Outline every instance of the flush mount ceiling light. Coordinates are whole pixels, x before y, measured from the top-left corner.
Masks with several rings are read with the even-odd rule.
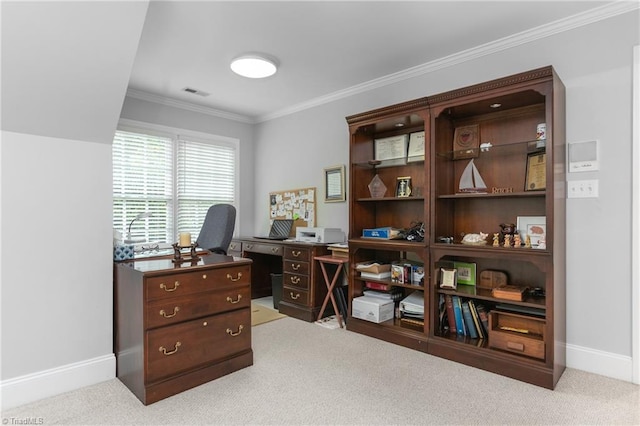
[[[247,54],[234,59],[231,63],[230,68],[237,74],[249,78],[263,78],[268,77],[276,73],[277,69],[276,61],[261,54]]]

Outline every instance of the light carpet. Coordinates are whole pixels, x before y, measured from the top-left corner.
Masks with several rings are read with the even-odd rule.
[[[231,425],[561,425],[640,425],[640,386],[568,368],[553,391],[535,386],[341,329],[332,330],[289,317],[281,319],[252,328],[252,345],[254,352],[254,365],[145,407],[119,380],[114,379],[2,412],[4,424],[32,424],[55,425],[201,425],[208,424]]]
[[[269,322],[286,317],[286,315],[282,314],[275,310],[254,302],[252,302],[251,307],[251,318],[252,326],[255,326]]]

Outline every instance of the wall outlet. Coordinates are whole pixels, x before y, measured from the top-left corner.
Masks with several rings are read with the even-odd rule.
[[[598,198],[598,185],[599,181],[597,180],[581,180],[569,181],[567,186],[568,192],[567,194],[568,198]]]

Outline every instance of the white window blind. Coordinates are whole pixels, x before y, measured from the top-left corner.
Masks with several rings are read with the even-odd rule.
[[[234,204],[235,196],[235,151],[232,147],[215,145],[187,140],[180,138],[178,142],[177,157],[177,221],[179,232],[190,232],[194,238],[198,235],[207,211],[211,205],[225,203]]]
[[[226,203],[235,204],[236,182],[236,148],[231,144],[192,140],[175,135],[157,136],[149,134],[118,130],[115,135],[113,146],[113,226],[127,238],[147,242],[175,242],[179,232],[190,232],[194,242],[198,235],[208,209],[212,204]],[[130,236],[128,232],[131,222],[136,216],[145,212],[152,213],[150,217],[140,218],[132,223]]]

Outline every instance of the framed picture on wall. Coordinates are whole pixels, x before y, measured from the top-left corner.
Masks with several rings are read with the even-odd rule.
[[[324,169],[325,175],[325,202],[342,202],[346,201],[345,182],[345,165],[339,165],[337,166],[329,167]]]

